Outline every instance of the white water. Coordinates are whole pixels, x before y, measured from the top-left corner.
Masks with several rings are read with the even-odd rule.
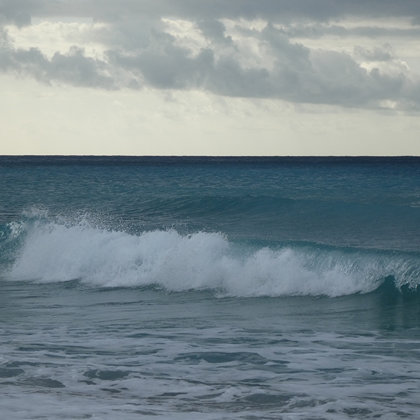
[[[236,296],[328,295],[333,296],[370,292],[378,287],[385,276],[394,275],[399,285],[409,282],[412,273],[418,277],[418,265],[413,267],[413,261],[401,258],[392,258],[366,252],[345,253],[338,250],[325,250],[313,248],[290,248],[272,249],[266,248],[254,249],[241,247],[232,243],[222,234],[199,232],[189,235],[182,235],[173,230],[148,232],[138,235],[131,235],[125,232],[98,229],[86,223],[66,224],[37,221],[22,225],[21,229],[13,226],[15,234],[23,235],[23,240],[14,262],[7,275],[11,280],[34,280],[40,282],[58,282],[78,279],[87,284],[98,287],[132,287],[154,285],[173,291],[213,289],[222,294]]]

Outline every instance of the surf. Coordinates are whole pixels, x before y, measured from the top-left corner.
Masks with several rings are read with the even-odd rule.
[[[324,296],[335,297],[354,294],[365,294],[378,289],[391,277],[396,289],[416,289],[420,281],[420,256],[416,253],[410,253],[322,246],[315,244],[269,244],[234,241],[221,232],[205,232],[183,233],[174,229],[142,231],[136,234],[121,230],[96,226],[85,219],[77,220],[54,219],[45,214],[40,213],[3,226],[0,242],[3,278],[12,281],[29,281],[42,283],[65,282],[76,279],[87,286],[103,288],[156,286],[168,291],[211,290],[219,296],[253,297],[262,296]]]

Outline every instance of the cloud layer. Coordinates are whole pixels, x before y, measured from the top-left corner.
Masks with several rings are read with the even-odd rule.
[[[301,0],[231,0],[227,2],[219,0],[126,0],[117,2],[109,0],[64,0],[58,1],[36,0],[1,0],[0,5],[0,71],[29,76],[47,83],[64,83],[78,86],[107,89],[154,87],[160,89],[203,90],[219,95],[235,97],[275,98],[298,103],[315,103],[355,107],[381,107],[416,110],[420,105],[420,82],[417,74],[392,44],[393,40],[416,40],[420,34],[420,2],[404,0],[398,2],[387,0],[355,1],[321,0],[316,2]],[[55,53],[48,55],[43,47],[54,40],[45,39],[43,45],[19,45],[19,34],[41,22],[52,22],[56,19],[62,22],[91,22],[90,26],[67,35],[72,46],[64,50],[57,47]],[[88,51],[91,42],[100,47],[96,55]]]

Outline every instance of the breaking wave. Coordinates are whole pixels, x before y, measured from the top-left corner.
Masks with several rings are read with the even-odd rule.
[[[420,278],[420,258],[419,254],[327,247],[312,245],[282,245],[266,247],[234,242],[221,233],[198,232],[191,234],[182,234],[174,230],[158,230],[144,232],[136,235],[121,231],[99,228],[85,221],[71,223],[50,219],[46,216],[9,224],[1,230],[0,245],[2,259],[8,261],[1,276],[8,280],[26,280],[40,282],[63,282],[76,279],[93,287],[129,287],[156,286],[171,291],[178,291],[211,289],[222,295],[246,297],[255,296],[271,296],[324,295],[332,297],[374,291],[391,275],[397,288],[405,287],[416,288]]]

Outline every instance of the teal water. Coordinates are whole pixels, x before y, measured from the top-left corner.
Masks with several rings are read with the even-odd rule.
[[[420,158],[130,158],[0,157],[0,407],[6,418],[202,418],[206,419],[417,418],[420,412],[419,366],[420,322],[420,238]]]

